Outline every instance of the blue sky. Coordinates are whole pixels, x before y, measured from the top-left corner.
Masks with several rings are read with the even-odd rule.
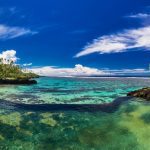
[[[113,72],[128,69],[133,73],[137,69],[144,72],[147,68],[150,61],[150,2],[147,0],[127,0],[123,1],[117,0],[42,0],[44,1],[36,0],[25,0],[27,1],[19,0],[0,0],[0,51],[10,50],[12,49],[16,51],[19,58],[18,63],[21,64],[32,64],[32,68],[36,67],[55,66],[58,68],[73,68],[77,64],[91,68],[96,68],[101,71],[104,70]]]

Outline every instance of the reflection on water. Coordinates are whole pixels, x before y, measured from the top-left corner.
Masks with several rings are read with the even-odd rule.
[[[28,150],[49,150],[53,149],[58,150],[92,150],[90,149],[99,150],[116,150],[120,149],[129,150],[147,150],[150,145],[149,141],[150,137],[150,108],[149,103],[140,102],[140,101],[134,99],[132,100],[123,102],[115,111],[111,112],[105,112],[100,110],[92,111],[88,112],[87,110],[81,111],[76,110],[72,111],[71,110],[67,111],[63,110],[58,111],[47,111],[40,110],[32,111],[32,107],[30,111],[17,108],[12,109],[9,105],[3,109],[1,107],[0,120],[0,149],[8,149],[15,150],[19,149]]]

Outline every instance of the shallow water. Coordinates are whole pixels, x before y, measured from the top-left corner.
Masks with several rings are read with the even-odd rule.
[[[131,150],[148,150],[150,145],[149,141],[150,137],[150,107],[148,103],[144,103],[134,99],[124,102],[116,111],[112,112],[104,112],[100,110],[90,112],[85,109],[82,111],[75,110],[77,111],[44,111],[38,110],[34,111],[30,110],[24,110],[17,108],[13,108],[8,105],[5,109],[1,108],[0,121],[0,149],[21,150],[19,149],[28,150],[54,150],[52,149],[60,150],[64,150],[68,149],[73,150],[114,150],[118,149]]]
[[[15,94],[15,96],[0,101],[0,149],[15,150],[121,150],[148,150],[150,146],[149,139],[150,141],[150,104],[140,99],[125,97],[120,98],[111,104],[105,105],[92,105],[106,103],[113,101],[118,97],[125,96],[128,91],[147,86],[150,81],[147,79],[130,79],[126,78],[124,79],[120,78],[114,79],[68,79],[64,78],[60,79],[52,78],[38,79],[40,84],[32,86],[3,86],[0,91],[4,94],[3,97],[7,97],[7,94]],[[54,102],[51,99],[51,95],[58,97],[60,101],[55,100],[55,104],[62,100],[62,103],[72,103],[72,94],[75,97],[80,97],[81,95],[85,95],[89,97],[95,98],[90,105],[70,105],[72,109],[68,109],[66,105],[48,105],[44,103]],[[88,103],[90,99],[82,101],[81,99],[78,103],[83,104]],[[22,99],[22,94],[29,95],[28,100],[24,101],[25,95]],[[77,95],[72,93],[72,91],[76,91]],[[53,92],[52,87],[57,89]],[[81,88],[87,91],[80,91]],[[66,101],[64,101],[65,95],[66,92]],[[61,88],[55,88],[61,85]],[[95,92],[93,88],[97,88]],[[43,95],[40,98],[40,93]],[[104,111],[110,108],[109,111]],[[18,98],[16,101],[17,95],[18,93]],[[39,105],[36,105],[32,103],[36,103]],[[44,95],[48,95],[49,92],[49,97]],[[112,93],[115,95],[113,98]],[[37,103],[43,103],[40,105]],[[54,107],[58,109],[53,109]],[[27,103],[29,104],[22,104]]]
[[[36,104],[34,103],[40,104],[38,103],[61,104],[99,104],[111,102],[115,99],[119,97],[126,96],[126,94],[130,91],[144,87],[146,87],[150,85],[150,80],[147,78],[48,78],[44,77],[46,78],[41,78],[37,79],[38,83],[37,85],[25,86],[20,86],[6,85],[0,86],[0,99],[22,103],[27,103],[32,104],[30,103]]]

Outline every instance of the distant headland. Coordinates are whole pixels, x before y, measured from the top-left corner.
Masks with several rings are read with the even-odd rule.
[[[0,61],[0,84],[35,84],[38,82],[35,80],[33,80],[33,78],[37,78],[39,77],[38,75],[27,70],[23,70],[20,66],[15,64],[11,59],[6,59],[8,60],[1,58]]]

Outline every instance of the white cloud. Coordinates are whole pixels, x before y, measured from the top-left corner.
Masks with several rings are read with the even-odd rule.
[[[144,13],[138,13],[138,14],[127,16],[127,17],[131,18],[135,18],[144,19],[150,17],[150,14]]]
[[[26,63],[22,65],[25,66],[23,67],[30,66],[32,65],[32,63]]]
[[[150,74],[150,70],[141,68],[137,68],[135,69],[119,69],[121,70],[117,69],[119,70],[113,69],[115,70],[108,70],[110,69],[106,70],[112,73],[112,74],[119,75],[126,75],[133,74],[131,75],[136,74],[136,75],[140,74],[144,74],[142,75],[146,74]]]
[[[0,58],[4,59],[3,60],[3,63],[7,64],[8,62],[8,60],[10,60],[14,62],[15,63],[19,58],[16,57],[16,51],[14,50],[5,50],[7,51],[2,51],[4,52],[0,53]]]
[[[125,30],[121,32],[115,34],[107,35],[102,36],[97,39],[96,39],[91,43],[85,46],[82,51],[76,54],[75,57],[79,57],[93,53],[95,53],[97,52],[101,54],[108,53],[115,53],[124,52],[130,50],[134,48],[143,48],[147,50],[149,50],[150,48],[150,26],[146,26],[148,27],[144,27],[136,29]]]
[[[30,29],[19,27],[14,27],[8,26],[1,24],[0,25],[0,39],[3,40],[16,38],[24,35],[32,35],[38,33],[30,30]]]
[[[79,64],[78,64],[73,68],[61,68],[51,67],[47,66],[47,67],[38,68],[30,69],[32,71],[37,74],[44,76],[55,76],[60,77],[75,76],[89,76],[100,75],[98,76],[103,75],[107,75],[108,73],[98,69],[94,68],[86,67]]]
[[[114,69],[100,69],[88,67],[84,66],[80,64],[76,64],[74,68],[59,68],[54,66],[50,66],[34,68],[28,68],[28,70],[33,72],[42,76],[49,76],[54,77],[52,76],[59,77],[81,77],[98,76],[107,76],[124,75],[139,75],[150,74],[150,71],[146,69],[141,68],[133,69],[122,69],[118,70]],[[16,65],[17,60],[19,59],[16,55],[16,51],[14,50],[7,50],[0,53],[0,58],[3,58],[3,63],[7,64],[9,62],[6,60],[12,60]],[[24,64],[22,65],[28,67],[32,65],[32,63],[25,63],[27,64]]]
[[[45,67],[34,68],[30,69],[29,70],[37,74],[42,76],[59,77],[80,77],[97,76],[109,76],[126,75],[143,75],[150,74],[150,71],[146,69],[141,68],[131,69],[99,69],[87,67],[83,66],[79,64],[77,66],[76,64],[74,68],[58,68],[49,66]]]

